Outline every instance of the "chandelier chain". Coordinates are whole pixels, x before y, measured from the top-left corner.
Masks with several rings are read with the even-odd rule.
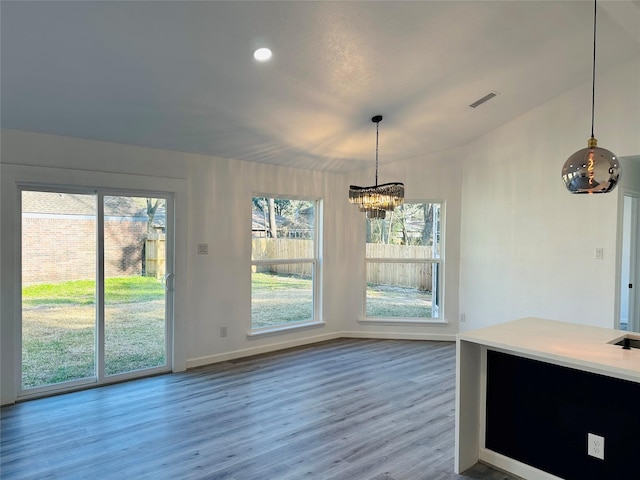
[[[359,211],[366,213],[368,219],[385,219],[387,210],[393,212],[395,208],[404,202],[404,184],[400,182],[392,182],[378,185],[379,153],[379,122],[383,119],[382,115],[376,115],[370,119],[376,124],[376,148],[375,155],[376,159],[375,172],[375,185],[368,187],[361,187],[354,185],[350,185],[349,190],[349,202],[358,206]]]
[[[594,0],[594,22],[593,29],[594,33],[593,38],[593,50],[592,73],[592,94],[591,117],[591,138],[594,138],[594,116],[595,94],[595,81],[596,67],[595,69],[596,61],[596,28],[597,4],[597,0]]]
[[[376,122],[376,159],[375,180],[375,186],[379,185],[378,184],[378,152],[379,126],[379,122],[380,121]]]

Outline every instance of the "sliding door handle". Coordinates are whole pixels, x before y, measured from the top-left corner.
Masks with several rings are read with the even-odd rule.
[[[174,290],[173,279],[175,278],[175,274],[173,273],[166,273],[163,278],[163,282],[165,289],[167,292],[172,291]]]

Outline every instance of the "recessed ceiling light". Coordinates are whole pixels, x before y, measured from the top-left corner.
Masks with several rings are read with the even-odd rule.
[[[261,61],[266,61],[270,59],[272,55],[272,51],[268,48],[262,47],[264,48],[259,48],[255,50],[253,55],[256,60]]]

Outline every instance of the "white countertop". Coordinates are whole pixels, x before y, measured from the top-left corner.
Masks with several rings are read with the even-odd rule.
[[[479,344],[550,362],[620,378],[640,382],[640,349],[623,350],[621,346],[612,344],[624,337],[628,332],[612,329],[582,325],[536,318],[525,318],[505,323],[458,334],[458,341],[465,341]],[[640,334],[629,333],[632,338],[640,338]]]

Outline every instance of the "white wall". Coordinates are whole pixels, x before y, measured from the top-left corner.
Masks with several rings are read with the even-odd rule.
[[[1,254],[2,272],[0,343],[2,404],[13,402],[17,388],[17,340],[15,328],[19,319],[16,291],[18,243],[14,230],[19,221],[17,182],[27,182],[176,191],[177,252],[176,269],[176,369],[345,335],[349,336],[452,339],[457,330],[457,323],[441,326],[391,325],[366,325],[359,323],[364,275],[364,216],[348,203],[347,196],[351,176],[272,166],[225,159],[11,130],[2,130]],[[251,197],[256,193],[317,197],[323,199],[324,212],[323,233],[323,326],[275,335],[249,338],[250,318],[250,243]],[[460,178],[451,175],[447,165],[428,159],[429,168],[422,173],[398,169],[394,173],[403,177],[411,198],[441,199],[447,202],[447,246],[451,241],[451,254],[447,251],[445,311],[457,319],[457,256],[459,232]],[[209,256],[196,255],[199,243],[209,243]],[[222,339],[219,334],[222,325],[228,326],[228,336]]]
[[[342,177],[332,174],[255,164],[243,161],[202,158],[189,163],[188,172],[191,187],[189,205],[190,244],[188,289],[190,302],[189,320],[187,329],[189,365],[198,365],[279,346],[293,345],[311,339],[331,338],[341,331],[344,314],[344,295],[349,286],[339,264],[341,248],[337,231],[341,226],[344,209],[341,204],[347,201]],[[326,325],[319,328],[269,336],[249,338],[250,322],[251,197],[259,193],[323,198],[324,212],[324,256],[323,260],[324,288],[323,308]],[[197,243],[209,243],[209,255],[205,257],[194,255]],[[220,339],[219,332],[222,325],[228,326],[228,337]]]
[[[535,316],[613,328],[617,307],[617,279],[618,216],[620,188],[608,195],[570,195],[560,179],[561,168],[570,154],[585,146],[590,133],[590,114],[591,84],[587,83],[514,120],[466,146],[461,153],[464,159],[460,275],[460,311],[466,313],[467,322],[460,327],[465,330],[528,316]],[[640,58],[636,58],[598,78],[596,97],[595,135],[600,145],[623,157],[640,154]],[[604,248],[604,260],[593,259],[595,247]]]

